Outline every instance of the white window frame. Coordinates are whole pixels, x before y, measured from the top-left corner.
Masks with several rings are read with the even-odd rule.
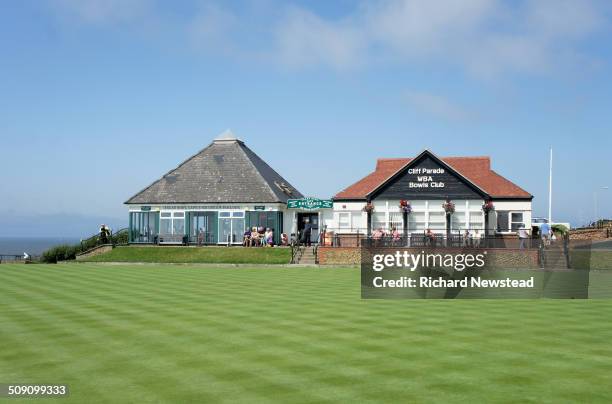
[[[352,216],[351,212],[346,211],[348,212],[337,212],[337,218],[338,230],[352,230]],[[348,220],[348,226],[343,226],[340,217],[345,214]]]
[[[227,240],[223,240],[221,232],[222,232],[221,220],[225,219],[229,219],[230,223],[230,234],[234,234],[234,225],[235,219],[243,219],[243,227],[240,233],[244,233],[246,226],[246,215],[244,210],[219,210],[217,214],[217,244],[227,244]],[[231,244],[241,244],[243,240],[237,237],[237,239]],[[222,214],[226,214],[229,216],[222,216]]]
[[[159,228],[158,232],[162,235],[174,235],[179,234],[174,232],[175,227],[174,224],[175,221],[182,220],[183,222],[183,231],[180,235],[185,235],[186,223],[186,211],[160,211],[160,221]],[[162,228],[164,228],[163,224],[162,224],[165,220],[170,222],[170,233],[162,233]],[[170,215],[165,217],[164,215]]]
[[[524,211],[509,211],[509,226],[511,231],[509,232],[513,233],[517,233],[519,229],[515,230],[512,230],[513,226],[514,223],[518,224],[522,224],[525,228],[526,227],[525,222],[525,215]],[[516,213],[517,214],[521,214],[521,218],[522,218],[520,222],[513,222],[512,219],[512,215]]]
[[[512,230],[512,224],[515,223],[522,223],[525,227],[526,229],[525,219],[525,215],[526,211],[511,210],[505,211],[504,211],[508,216],[507,218],[509,230],[501,231],[497,230],[497,221],[499,216],[496,216],[496,221],[495,225],[496,233],[501,234],[517,234],[518,231],[516,231]],[[514,213],[518,213],[522,214],[522,221],[520,222],[512,222],[512,214]],[[499,215],[499,212],[496,214]]]

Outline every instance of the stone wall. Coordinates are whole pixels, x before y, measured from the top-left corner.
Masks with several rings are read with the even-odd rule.
[[[109,252],[113,249],[113,245],[103,245],[96,247],[76,256],[76,261],[82,260]]]
[[[317,249],[318,263],[321,265],[359,265],[361,261],[361,252],[359,248],[355,247],[327,247],[321,246]]]
[[[477,250],[473,249],[469,250],[448,248],[450,249],[427,250],[428,253],[455,254],[469,251],[475,253],[479,251],[486,251],[487,255],[486,261],[487,267],[504,269],[521,268],[537,269],[539,266],[539,253],[537,249],[510,249],[512,248]],[[328,247],[320,246],[317,251],[319,263],[321,265],[360,265],[362,252],[359,248],[351,247]],[[399,251],[417,254],[424,250],[420,248],[387,248],[389,255]]]
[[[602,240],[608,237],[612,237],[612,229],[602,228],[604,229],[590,229],[570,230],[570,240]]]

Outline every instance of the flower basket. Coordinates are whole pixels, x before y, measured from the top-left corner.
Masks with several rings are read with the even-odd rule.
[[[364,212],[371,213],[374,211],[374,205],[370,202],[369,202],[364,206],[363,210]]]
[[[492,201],[489,200],[483,204],[482,209],[485,213],[489,213],[489,212],[494,210],[494,206]]]
[[[455,212],[455,204],[449,200],[446,201],[446,202],[441,205],[446,213],[447,214],[451,214]]]
[[[399,203],[400,210],[404,213],[410,214],[412,210],[410,203],[406,200],[400,200],[400,205]]]

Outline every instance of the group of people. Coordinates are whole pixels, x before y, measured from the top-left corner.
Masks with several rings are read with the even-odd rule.
[[[243,237],[243,246],[248,247],[264,247],[266,246],[271,247],[275,245],[274,238],[274,228],[265,228],[261,226],[259,227],[253,227],[245,231]],[[280,245],[288,245],[288,238],[286,234],[282,232]]]
[[[392,241],[397,242],[395,241],[400,241],[401,237],[401,236],[400,232],[395,228],[397,227],[392,227],[390,233],[387,233],[382,227],[378,227],[380,228],[374,230],[372,233],[372,239],[376,241],[379,241],[387,237],[391,237]]]
[[[390,232],[386,232],[381,226],[372,232],[371,237],[375,244],[379,244],[383,240],[389,240],[395,243],[399,243],[402,238],[402,233],[395,227],[391,228]],[[481,241],[484,236],[484,233],[478,230],[471,231],[466,229],[462,236],[462,245],[468,247],[478,247],[481,245]],[[429,246],[435,246],[439,237],[439,235],[433,232],[429,227],[424,234],[425,244]]]
[[[462,236],[462,246],[467,247],[480,247],[482,238],[485,234],[480,232],[480,230],[476,230],[472,231],[466,229]]]

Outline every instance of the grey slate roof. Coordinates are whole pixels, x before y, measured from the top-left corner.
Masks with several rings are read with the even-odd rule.
[[[210,145],[175,168],[146,188],[129,199],[125,204],[194,203],[286,203],[288,199],[303,198],[303,195],[228,130],[214,140]]]

